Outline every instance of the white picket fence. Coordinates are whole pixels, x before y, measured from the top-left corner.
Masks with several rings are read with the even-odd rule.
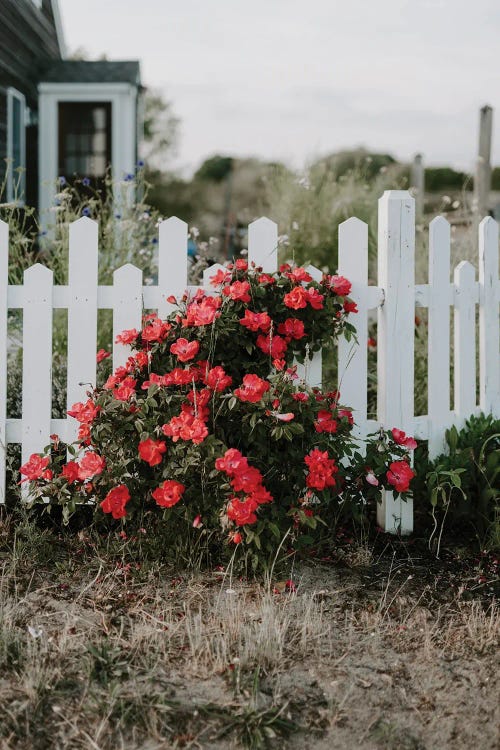
[[[415,235],[414,200],[407,191],[387,191],[379,202],[378,259],[378,286],[368,286],[368,225],[353,217],[339,227],[339,273],[350,279],[359,313],[351,316],[357,330],[358,345],[339,342],[339,384],[342,402],[353,407],[359,437],[374,431],[380,426],[400,428],[419,439],[428,440],[431,456],[437,455],[445,448],[444,431],[453,424],[460,426],[471,414],[482,411],[500,416],[498,229],[495,220],[484,218],[479,229],[479,281],[475,281],[475,270],[469,262],[459,263],[450,282],[450,225],[440,216],[429,224],[429,284],[414,285]],[[52,432],[67,441],[75,439],[78,425],[74,418],[51,419],[52,310],[68,309],[68,344],[67,405],[86,399],[86,384],[96,382],[97,310],[113,310],[113,338],[124,329],[140,328],[143,309],[157,309],[160,316],[166,316],[173,307],[165,300],[170,294],[181,295],[187,286],[187,223],[173,217],[160,224],[158,286],[143,286],[142,271],[129,263],[113,272],[113,286],[98,285],[98,226],[85,217],[70,225],[68,286],[53,286],[53,272],[38,263],[25,272],[23,286],[8,285],[8,226],[0,221],[0,448],[0,503],[5,502],[5,460],[7,443],[22,443],[22,462],[48,444]],[[8,310],[23,310],[23,356],[22,419],[6,418],[7,378]],[[414,416],[414,319],[416,307],[428,307],[428,416]],[[269,273],[277,269],[278,227],[265,217],[250,224],[248,258]],[[376,309],[378,317],[377,346],[377,420],[367,419],[367,348],[369,312]],[[403,502],[386,492],[377,518],[384,529],[409,533],[413,525],[412,501]],[[450,308],[454,309],[454,407],[450,410]],[[321,353],[302,372],[313,386],[321,383]],[[479,309],[479,405],[476,401],[476,305]],[[123,364],[130,353],[127,346],[113,345],[113,366]],[[210,288],[209,278],[219,266],[205,270],[204,287]],[[322,273],[311,266],[308,270],[317,278]]]

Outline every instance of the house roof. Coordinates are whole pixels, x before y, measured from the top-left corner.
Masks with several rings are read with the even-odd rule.
[[[69,60],[61,60],[52,62],[40,79],[45,83],[127,83],[140,86],[140,68],[139,61],[91,61]]]

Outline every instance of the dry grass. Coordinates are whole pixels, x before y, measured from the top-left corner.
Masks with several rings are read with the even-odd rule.
[[[366,563],[376,564],[365,545],[342,566],[303,566],[294,571],[295,592],[282,580],[252,581],[232,578],[224,571],[181,573],[119,557],[81,539],[70,545],[47,532],[3,527],[0,549],[0,663],[0,748],[83,748],[87,749],[277,747],[308,748],[444,748],[495,747],[495,654],[500,628],[499,607],[457,597],[437,601],[428,584],[420,584],[406,569],[390,564],[382,575],[371,579]]]

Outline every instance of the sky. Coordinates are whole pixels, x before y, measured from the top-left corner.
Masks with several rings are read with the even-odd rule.
[[[407,160],[420,151],[427,164],[446,164],[472,171],[477,151],[479,108],[487,103],[495,108],[493,131],[493,161],[500,164],[500,0],[85,0],[59,0],[68,52],[83,48],[91,60],[104,54],[110,59],[140,59],[143,84],[160,90],[181,120],[179,146],[174,165],[187,174],[213,153],[281,160],[298,168],[320,155],[346,148],[362,146]]]

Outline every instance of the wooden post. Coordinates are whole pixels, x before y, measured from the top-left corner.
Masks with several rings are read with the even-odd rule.
[[[187,287],[187,275],[188,271],[187,256],[188,227],[186,223],[176,217],[172,217],[161,223],[159,228],[158,279],[159,300],[158,305],[158,316],[163,320],[174,309],[173,305],[167,302],[167,297],[172,295],[178,298],[182,297]]]
[[[477,223],[488,214],[489,202],[489,195],[491,187],[491,151],[492,133],[493,111],[492,107],[486,105],[480,109],[479,141],[478,156],[476,164],[476,168],[474,188],[474,200]]]
[[[248,228],[248,259],[249,263],[255,262],[256,266],[261,266],[265,273],[276,273],[278,260],[277,254],[278,242],[278,227],[274,222],[265,217],[261,218],[251,223]]]
[[[125,365],[128,358],[132,353],[130,346],[115,342],[116,338],[122,331],[135,328],[140,331],[142,324],[142,312],[143,308],[142,291],[142,271],[131,264],[126,264],[113,272],[113,368]]]
[[[414,427],[414,328],[415,306],[414,262],[415,248],[415,202],[408,191],[386,191],[379,201],[378,240],[378,284],[384,291],[385,297],[383,305],[378,310],[377,402],[378,419],[387,430],[396,427],[412,435]],[[411,498],[403,501],[392,493],[383,491],[382,503],[378,507],[378,523],[385,530],[395,533],[408,534],[413,530],[413,503]]]
[[[475,410],[476,402],[476,357],[475,292],[475,268],[467,261],[461,261],[454,271],[454,292],[455,296],[454,317],[454,395],[455,425],[459,431],[463,427],[465,420],[469,418]]]
[[[6,423],[7,413],[6,409],[7,395],[7,367],[8,345],[7,337],[8,329],[8,304],[7,300],[8,280],[8,224],[0,220],[0,504],[5,504],[5,483],[7,446]]]
[[[479,329],[480,345],[479,350],[480,382],[480,410],[487,414],[492,413],[495,417],[500,418],[500,368],[499,345],[500,331],[498,311],[499,298],[498,291],[499,284],[498,280],[499,260],[498,237],[498,224],[490,217],[485,217],[479,225]]]
[[[415,212],[416,222],[419,226],[423,221],[424,211],[425,183],[425,173],[422,154],[416,154],[413,161],[411,173],[411,191],[415,199]]]

